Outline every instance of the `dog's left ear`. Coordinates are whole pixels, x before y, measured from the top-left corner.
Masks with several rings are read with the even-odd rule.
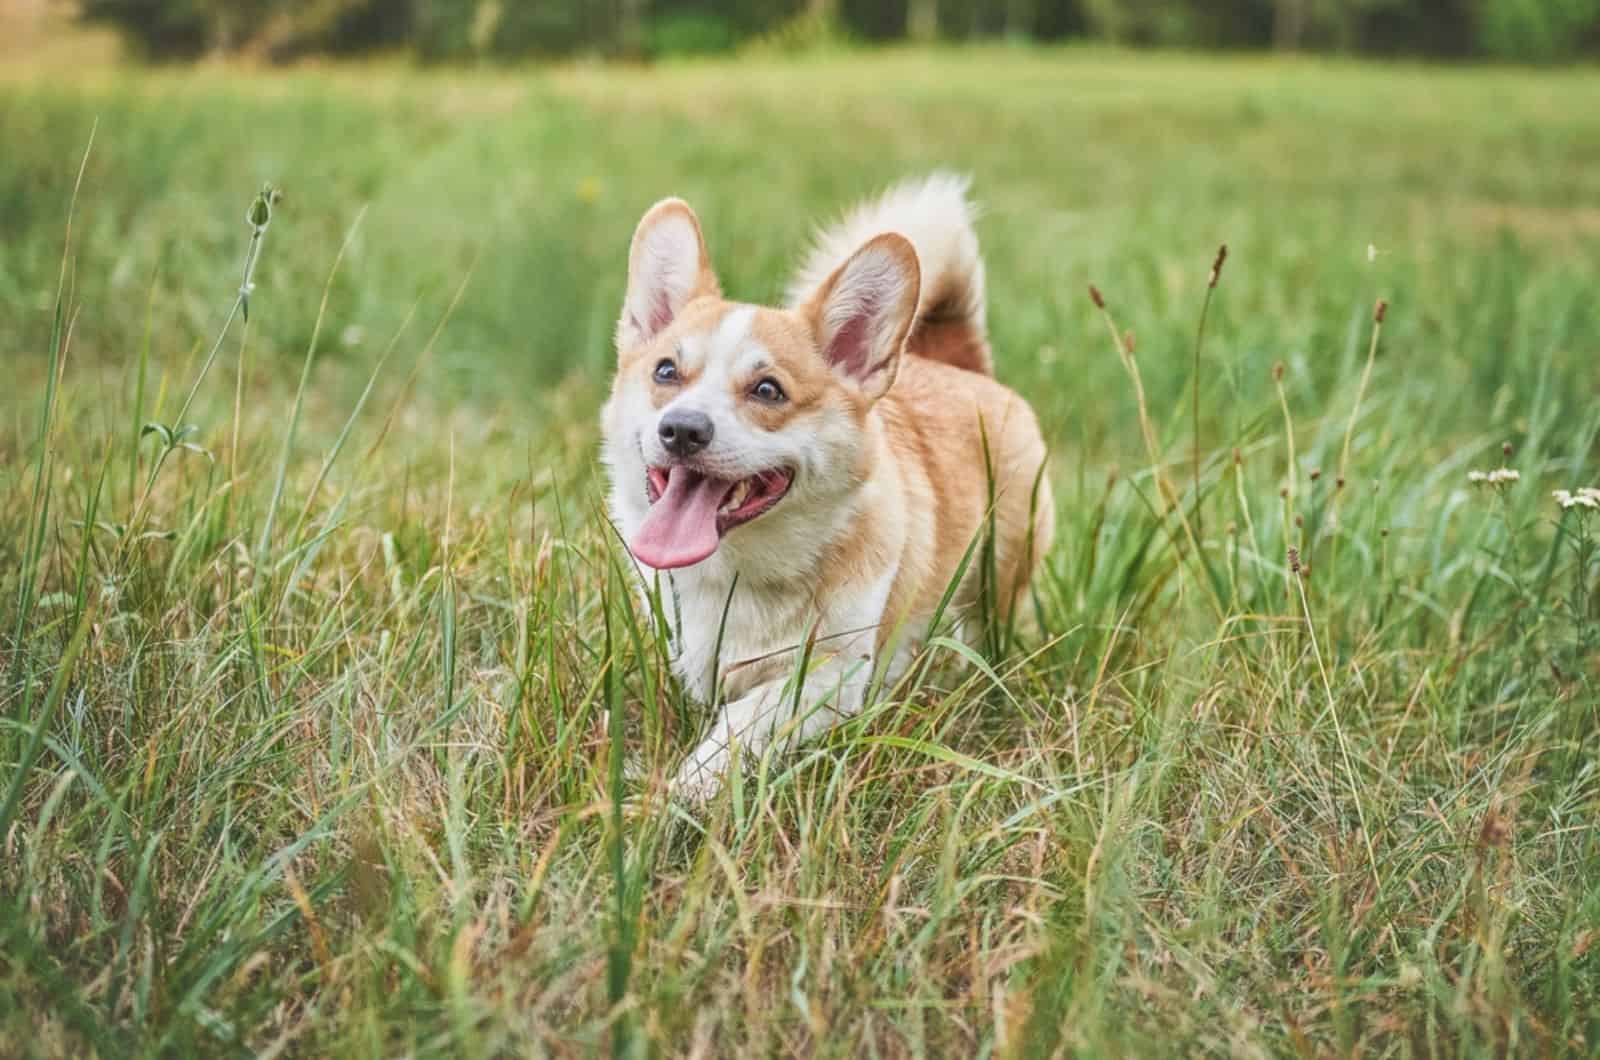
[[[657,203],[642,218],[634,234],[629,255],[628,286],[616,333],[616,345],[621,352],[646,342],[672,322],[688,302],[697,297],[720,293],[697,217],[686,203],[673,197]]]
[[[834,369],[858,384],[872,401],[882,396],[893,382],[905,343],[915,318],[920,289],[920,270],[917,255],[909,240],[897,234],[887,232],[868,241],[826,280],[805,308],[812,321],[821,351]]]

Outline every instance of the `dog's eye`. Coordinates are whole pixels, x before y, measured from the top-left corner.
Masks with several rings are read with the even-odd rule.
[[[764,378],[757,383],[751,392],[753,396],[762,401],[770,403],[777,403],[785,400],[785,395],[780,385],[774,380],[770,378]]]
[[[656,366],[654,370],[654,380],[659,383],[672,383],[678,381],[678,371],[674,362],[670,359],[662,359]]]

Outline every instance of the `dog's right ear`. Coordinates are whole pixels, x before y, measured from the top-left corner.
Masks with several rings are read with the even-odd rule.
[[[681,199],[669,198],[657,203],[642,218],[634,234],[629,255],[628,286],[616,332],[616,345],[621,352],[650,340],[675,319],[691,299],[720,293],[699,223],[693,211]]]

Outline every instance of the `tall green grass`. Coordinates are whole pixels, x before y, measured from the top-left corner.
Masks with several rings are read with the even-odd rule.
[[[418,75],[380,68],[280,75],[125,73],[0,90],[0,285],[11,386],[0,450],[4,689],[0,742],[0,1054],[681,1054],[713,1055],[1586,1054],[1600,1041],[1600,861],[1596,847],[1597,515],[1550,492],[1599,483],[1600,110],[1596,76],[1006,50],[521,75]],[[710,808],[674,806],[663,785],[707,717],[674,683],[661,587],[639,586],[604,517],[594,441],[628,232],[652,198],[675,192],[695,202],[729,293],[771,298],[815,219],[895,177],[941,164],[975,171],[1000,375],[1033,400],[1052,442],[1058,533],[1016,626],[988,623],[982,656],[943,635],[861,715],[815,744],[749,762]],[[286,190],[264,219],[250,197],[268,179]]]

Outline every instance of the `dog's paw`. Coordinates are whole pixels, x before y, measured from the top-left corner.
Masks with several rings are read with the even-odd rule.
[[[669,784],[669,794],[676,800],[694,806],[703,806],[711,801],[721,789],[725,771],[728,765],[728,756],[724,748],[703,746],[690,755]]]

